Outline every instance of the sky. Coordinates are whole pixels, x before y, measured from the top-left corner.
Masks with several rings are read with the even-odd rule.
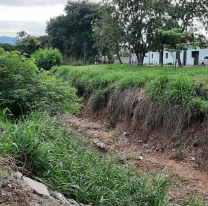
[[[27,33],[31,35],[38,36],[45,35],[46,22],[50,20],[51,17],[57,16],[64,13],[64,7],[67,3],[67,0],[0,0],[0,36],[16,37],[16,33],[23,30],[27,32]],[[94,2],[98,2],[98,0],[93,0]]]

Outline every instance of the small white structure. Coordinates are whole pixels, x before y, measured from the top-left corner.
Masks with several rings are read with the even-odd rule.
[[[202,59],[206,56],[208,56],[208,48],[203,49],[198,48],[196,49],[192,49],[185,51],[187,52],[182,51],[180,55],[181,61],[181,63],[187,65],[201,65],[202,61]],[[149,51],[151,52],[146,53],[143,64],[159,64],[159,52],[153,52]],[[174,51],[173,53],[171,52],[164,51],[163,59],[163,63],[166,64],[170,64],[171,62],[173,65],[176,59],[176,54]],[[133,54],[132,57],[132,63],[136,63],[137,62],[137,58],[135,54]]]

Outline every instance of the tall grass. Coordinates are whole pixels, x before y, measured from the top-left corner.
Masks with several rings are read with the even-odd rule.
[[[26,172],[30,171],[32,175],[48,185],[51,188],[59,191],[68,197],[76,199],[78,202],[89,203],[95,205],[130,206],[143,205],[160,206],[167,205],[167,194],[165,188],[167,181],[156,177],[151,179],[148,175],[135,172],[129,165],[120,165],[116,163],[114,159],[102,156],[94,151],[88,149],[81,143],[73,138],[73,134],[68,134],[46,114],[42,113],[27,117],[13,125],[8,125],[4,133],[0,133],[0,153],[9,155],[13,157],[19,167]]]
[[[93,100],[92,105],[99,108],[100,102],[106,99],[104,96],[105,95],[113,90],[117,89],[122,91],[134,87],[144,87],[145,91],[152,99],[157,100],[192,109],[204,113],[208,113],[208,97],[207,93],[208,87],[208,69],[205,67],[199,67],[179,68],[175,71],[170,67],[153,67],[128,65],[124,64],[125,65],[101,65],[77,67],[64,66],[53,68],[53,72],[57,72],[66,80],[70,81],[74,87],[76,87],[81,95],[89,96],[93,95]]]

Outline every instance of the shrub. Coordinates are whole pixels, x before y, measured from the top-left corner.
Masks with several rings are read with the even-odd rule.
[[[50,70],[52,66],[58,66],[62,65],[63,59],[63,58],[59,50],[58,49],[54,49],[50,48],[51,49],[43,49],[45,50],[40,49],[31,55],[35,60],[35,62],[39,69],[42,68],[46,70]]]
[[[33,60],[27,58],[16,51],[10,52],[6,52],[2,49],[0,49],[0,105],[2,108],[6,108],[10,109],[13,114],[18,115],[32,110],[33,109],[47,110],[48,112],[53,114],[57,112],[63,112],[67,110],[74,112],[78,112],[80,105],[77,103],[78,99],[76,95],[76,89],[71,87],[67,81],[63,81],[55,75],[51,75],[50,73],[43,70],[39,71],[35,64]]]

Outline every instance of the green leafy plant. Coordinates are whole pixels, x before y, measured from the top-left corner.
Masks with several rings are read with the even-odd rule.
[[[31,55],[35,60],[35,62],[38,67],[38,68],[42,68],[46,70],[50,70],[52,66],[58,66],[62,65],[63,60],[63,56],[62,55],[58,49],[54,49],[50,48],[51,49],[40,49]]]
[[[34,109],[42,110],[46,110],[52,114],[59,112],[69,111],[74,112],[78,112],[81,106],[77,103],[79,99],[76,95],[76,89],[72,87],[67,81],[63,81],[55,75],[51,75],[50,73],[43,70],[39,71],[34,63],[33,59],[29,59],[22,55],[16,51],[10,52],[6,52],[2,49],[0,49],[0,108],[8,108],[13,114],[18,115],[24,113],[29,112]]]

